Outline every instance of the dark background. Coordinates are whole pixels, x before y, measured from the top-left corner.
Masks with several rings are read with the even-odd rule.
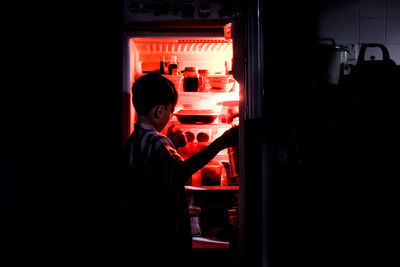
[[[122,240],[113,235],[121,231],[110,207],[114,177],[118,177],[121,144],[122,32],[121,3],[106,3],[85,4],[78,1],[51,5],[32,3],[20,5],[6,4],[4,9],[8,16],[1,19],[5,29],[3,55],[3,85],[1,91],[1,192],[7,202],[2,209],[2,242],[9,248],[5,252],[13,261],[24,263],[39,262],[43,265],[56,265],[60,263],[115,263],[124,254]],[[265,41],[265,62],[274,62],[266,65],[265,75],[268,82],[266,102],[266,119],[262,125],[249,125],[263,137],[267,136],[277,154],[284,138],[294,126],[298,132],[297,140],[302,154],[288,159],[301,159],[303,163],[291,162],[276,166],[271,184],[271,205],[270,238],[267,251],[261,251],[258,238],[254,244],[254,255],[269,253],[272,266],[287,266],[304,264],[308,266],[347,265],[356,266],[371,262],[379,264],[390,259],[392,247],[386,246],[394,233],[395,193],[396,162],[389,152],[396,152],[394,131],[368,124],[366,128],[356,127],[351,116],[346,116],[342,124],[329,124],[328,103],[319,89],[310,85],[309,71],[314,65],[307,52],[315,36],[316,0],[312,3],[292,3],[292,8],[288,10],[283,3],[268,3],[271,10],[293,11],[291,24],[277,23],[273,14],[264,17],[265,28],[271,38]],[[277,43],[269,40],[279,40],[279,47],[286,53],[276,53]],[[257,215],[252,222],[258,226]],[[382,141],[385,149],[379,148]],[[261,201],[255,197],[254,203]]]
[[[118,167],[121,145],[122,41],[122,28],[121,5],[118,0],[107,3],[84,3],[80,1],[70,1],[62,3],[43,4],[39,3],[5,4],[3,10],[7,15],[1,17],[4,28],[2,56],[3,82],[1,93],[1,189],[2,196],[1,217],[1,242],[7,250],[2,251],[2,261],[7,262],[8,258],[16,263],[30,264],[35,262],[51,266],[67,263],[105,263],[117,254],[112,253],[115,242],[109,237],[116,226],[107,209],[110,202],[111,186],[113,179],[118,176]]]
[[[277,155],[268,189],[271,195],[269,210],[268,244],[263,253],[268,253],[271,266],[291,266],[301,264],[309,266],[359,266],[369,264],[386,265],[394,261],[394,247],[389,244],[396,234],[396,221],[393,213],[398,202],[396,182],[398,174],[396,163],[398,146],[396,124],[398,111],[396,100],[391,101],[388,99],[397,99],[396,86],[374,74],[376,79],[373,84],[363,83],[363,89],[371,89],[378,97],[378,91],[392,88],[386,96],[388,101],[383,106],[375,103],[371,106],[369,112],[360,112],[358,107],[352,101],[351,89],[344,84],[336,88],[316,84],[314,80],[318,59],[315,53],[310,53],[317,35],[317,18],[321,1],[301,2],[290,2],[290,10],[284,7],[288,4],[283,1],[263,4],[269,10],[286,10],[289,23],[279,24],[274,16],[263,16],[267,36],[265,42],[265,62],[273,62],[273,64],[265,64],[265,78],[268,90],[265,99],[265,127],[256,129],[263,132],[272,148],[271,153]],[[287,158],[282,160],[280,152],[287,151]],[[279,40],[279,45],[272,40]]]

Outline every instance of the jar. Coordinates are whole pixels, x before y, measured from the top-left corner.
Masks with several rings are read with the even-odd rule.
[[[209,71],[206,69],[201,69],[197,72],[199,72],[199,77],[201,77],[199,81],[199,87],[198,91],[201,92],[209,92],[211,88],[211,85],[208,78],[209,74]]]
[[[183,88],[185,92],[198,92],[199,88],[199,82],[201,86],[203,82],[203,78],[199,75],[197,67],[186,67],[184,70],[184,75],[183,73],[184,81],[184,88]],[[200,83],[199,81],[200,79]]]

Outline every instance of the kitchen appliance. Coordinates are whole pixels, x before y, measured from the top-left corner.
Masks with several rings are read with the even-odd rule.
[[[371,79],[379,79],[383,78],[388,79],[394,79],[397,71],[397,67],[396,64],[390,57],[388,49],[383,44],[375,43],[365,43],[362,44],[359,52],[359,56],[357,60],[357,64],[354,66],[353,73],[358,73],[361,75],[367,76],[372,75]],[[376,56],[371,56],[369,60],[365,59],[366,50],[370,48],[379,48],[382,54],[382,59],[378,60]],[[382,75],[385,75],[385,77],[378,77]]]
[[[171,75],[165,71],[164,75],[174,83],[178,90],[179,99],[175,110],[175,114],[196,110],[197,115],[208,115],[199,110],[212,110],[218,114],[213,122],[188,124],[179,122],[174,115],[165,129],[174,124],[176,130],[181,130],[189,141],[185,147],[181,147],[177,150],[182,156],[187,157],[203,148],[231,127],[231,117],[240,111],[240,120],[253,120],[250,126],[255,125],[254,121],[262,118],[263,110],[263,55],[262,26],[259,6],[262,2],[238,2],[210,1],[210,17],[200,19],[193,13],[194,18],[179,17],[179,11],[172,14],[155,16],[148,11],[140,9],[136,11],[128,7],[133,4],[126,1],[124,12],[125,26],[124,34],[123,111],[123,140],[125,141],[132,132],[136,121],[136,114],[131,102],[130,90],[133,82],[146,72],[160,71],[160,59],[168,60],[175,55],[177,60],[177,71]],[[197,67],[200,76],[229,75],[234,79],[231,90],[223,90],[227,87],[212,88],[210,82],[204,89],[200,86],[197,92],[185,92],[183,86],[183,75],[186,67]],[[238,196],[240,186],[210,186],[202,185],[202,177],[200,172],[192,176],[192,187],[187,186],[186,190],[192,194],[199,192],[206,192],[201,199],[212,205],[225,199],[227,195]],[[240,180],[245,179],[246,166],[244,145],[246,136],[256,136],[256,131],[243,131],[246,123],[242,122],[240,136]],[[219,174],[218,167],[221,171],[221,180],[226,180],[226,169],[220,167],[223,162],[230,162],[226,148],[214,158],[211,164],[215,171],[210,175],[205,171],[202,175],[216,178],[215,174]],[[240,197],[244,197],[245,189],[240,188]],[[207,214],[207,209],[202,209],[200,217]],[[258,179],[249,179],[249,185]],[[201,235],[208,232],[202,228]],[[200,220],[201,225],[208,220]],[[190,15],[181,9],[185,16]],[[252,213],[253,209],[249,209],[247,214]],[[205,143],[205,134],[209,137]],[[245,16],[244,12],[252,11]],[[254,167],[246,170],[253,171]],[[244,205],[244,201],[239,205]],[[175,4],[182,7],[179,3]]]
[[[318,38],[317,41],[315,59],[316,59],[315,70],[316,75],[315,80],[317,84],[322,86],[329,85],[338,85],[344,74],[344,65],[347,61],[347,57],[348,53],[345,47],[337,45],[333,38]]]
[[[145,8],[140,8],[141,1],[125,0],[124,19],[124,98],[124,133],[123,140],[127,139],[133,129],[133,125],[136,119],[134,110],[131,104],[130,89],[133,82],[145,72],[160,70],[160,59],[164,53],[166,61],[172,55],[176,55],[179,69],[178,76],[182,78],[182,72],[185,67],[196,66],[200,69],[208,69],[210,75],[220,74],[227,75],[232,74],[236,82],[234,87],[238,93],[236,99],[224,96],[233,92],[214,92],[213,96],[219,98],[214,107],[221,107],[220,114],[211,124],[181,124],[174,115],[172,121],[185,132],[184,126],[189,130],[210,131],[215,127],[224,125],[231,126],[226,110],[230,109],[230,114],[240,113],[239,169],[240,186],[214,187],[200,186],[186,187],[187,193],[201,195],[202,199],[213,205],[228,191],[240,195],[239,212],[240,221],[234,235],[239,234],[237,248],[240,261],[239,266],[259,266],[270,261],[270,234],[272,229],[271,218],[271,202],[274,198],[270,185],[277,181],[274,156],[275,146],[270,139],[277,131],[276,114],[280,119],[281,103],[273,100],[280,100],[281,86],[275,86],[274,79],[275,57],[268,52],[269,48],[276,49],[276,44],[270,40],[278,40],[281,35],[277,30],[270,15],[276,5],[270,1],[206,1],[210,6],[210,15],[206,19],[196,17],[197,0],[190,3],[194,8],[183,5],[178,1],[164,1],[172,4],[172,14],[152,13],[152,6],[157,6],[158,1],[154,1]],[[184,94],[193,94],[192,101],[188,101],[174,112],[184,109],[210,109],[198,103],[203,91],[193,92],[183,92],[182,80],[179,85],[180,101]],[[208,143],[196,141],[197,133],[189,134],[193,147],[189,152]],[[226,150],[224,163],[229,161]],[[201,216],[207,213],[207,209],[202,209]],[[139,7],[136,11],[129,6]],[[310,49],[311,57],[316,54]],[[212,135],[208,142],[216,138]],[[208,232],[202,229],[201,235]]]
[[[353,92],[355,104],[360,104],[364,107],[374,108],[372,110],[383,110],[397,106],[398,94],[398,89],[400,86],[400,72],[395,62],[390,57],[388,50],[383,44],[375,43],[365,43],[361,45],[357,62],[347,80],[346,86],[350,87]],[[371,56],[369,60],[365,59],[366,50],[371,48],[373,49],[378,48],[381,52],[383,58],[378,60],[376,56]]]

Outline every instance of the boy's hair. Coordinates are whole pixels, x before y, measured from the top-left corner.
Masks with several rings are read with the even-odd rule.
[[[163,105],[172,104],[176,105],[178,97],[176,89],[173,83],[162,75],[155,73],[150,73],[143,76],[136,80],[132,86],[132,102],[138,115],[147,115],[152,108],[157,105]]]

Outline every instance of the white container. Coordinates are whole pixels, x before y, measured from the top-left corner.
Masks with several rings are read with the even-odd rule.
[[[211,85],[212,89],[211,91],[216,92],[224,92],[229,91],[233,88],[235,81],[235,79],[231,76],[233,75],[221,75],[218,74],[214,75],[210,75],[209,74],[208,79]]]
[[[176,110],[181,109],[187,109],[200,110],[211,109],[215,111],[216,112],[220,112],[221,108],[221,106],[217,104],[217,97],[213,94],[211,94],[207,92],[182,92],[182,90],[179,94],[178,99],[178,104],[176,108]]]

